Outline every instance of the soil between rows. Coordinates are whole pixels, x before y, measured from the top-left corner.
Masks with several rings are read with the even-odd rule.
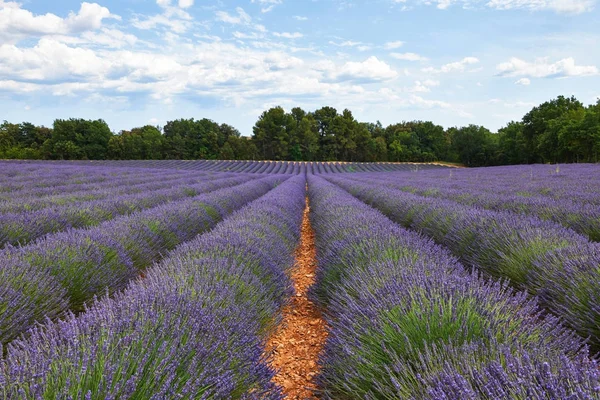
[[[300,243],[295,252],[296,262],[291,274],[296,293],[294,297],[283,309],[283,319],[281,324],[267,342],[267,351],[273,351],[273,356],[270,364],[277,372],[273,381],[281,386],[287,399],[293,400],[300,399],[316,399],[315,390],[317,389],[314,380],[319,371],[318,359],[327,336],[327,328],[320,309],[313,302],[308,299],[308,290],[315,280],[316,260],[316,252],[314,235],[309,218],[309,204],[307,199],[302,223]]]

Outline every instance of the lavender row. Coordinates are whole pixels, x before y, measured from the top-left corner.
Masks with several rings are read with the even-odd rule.
[[[578,203],[600,205],[600,198],[596,195],[600,190],[600,167],[596,164],[575,164],[573,165],[535,165],[509,166],[489,168],[458,169],[429,171],[416,174],[398,174],[394,173],[380,174],[381,178],[387,177],[401,181],[406,184],[405,190],[428,190],[433,194],[439,189],[463,189],[470,193],[479,193],[506,195],[526,199],[530,198],[563,201],[570,201]]]
[[[404,171],[417,171],[444,168],[448,167],[435,164],[391,163],[386,162],[364,163],[354,162],[300,161],[248,161],[214,160],[131,160],[129,161],[102,161],[86,162],[87,165],[104,166],[135,167],[190,170],[221,172],[256,173],[267,174],[271,173],[286,174],[305,174],[306,172],[315,174],[328,173],[375,172]]]
[[[79,182],[70,176],[59,179],[51,182],[47,181],[49,184],[42,187],[29,184],[24,185],[22,188],[8,191],[0,196],[0,200],[7,202],[17,199],[26,198],[43,198],[49,196],[54,196],[63,194],[68,191],[71,195],[79,195],[86,194],[90,191],[101,189],[112,188],[116,186],[121,186],[126,187],[130,185],[142,184],[154,181],[169,180],[185,177],[193,177],[193,174],[178,171],[174,172],[164,171],[158,173],[147,175],[142,171],[136,169],[135,173],[124,176],[120,174],[101,176],[93,171],[90,171],[90,177],[96,174],[97,180],[92,182]],[[111,168],[105,168],[106,172],[110,172]]]
[[[211,228],[224,217],[248,202],[264,194],[285,178],[270,176],[263,179],[197,196],[191,199],[168,203],[148,210],[106,222],[92,229],[71,230],[55,234],[23,247],[5,249],[0,254],[0,343],[6,343],[45,317],[54,318],[68,309],[81,310],[84,303],[103,293],[122,289],[129,281],[171,249],[180,244]]]
[[[380,210],[391,219],[403,226],[422,232],[450,249],[464,264],[478,269],[496,278],[508,279],[512,285],[539,297],[543,306],[562,318],[572,328],[584,337],[588,337],[595,350],[600,349],[600,288],[594,283],[600,281],[599,259],[600,244],[589,242],[587,238],[555,223],[508,212],[498,212],[468,207],[448,200],[422,197],[390,188],[384,185],[365,183],[329,176],[328,180],[351,192],[355,196]]]
[[[77,184],[62,187],[58,193],[45,194],[39,195],[35,193],[25,191],[8,193],[4,197],[4,201],[0,200],[0,213],[32,211],[54,206],[66,205],[82,201],[99,200],[112,196],[138,193],[148,190],[154,190],[171,187],[181,183],[193,183],[225,175],[226,174],[215,174],[199,173],[197,174],[152,174],[148,176],[139,175],[130,179],[112,178],[101,184],[83,188]]]
[[[107,199],[82,202],[62,207],[53,207],[29,212],[0,214],[0,247],[7,245],[24,245],[45,235],[54,233],[74,228],[88,228],[124,215],[128,215],[172,201],[177,201],[215,190],[247,182],[252,178],[241,176],[227,177],[190,185],[178,185],[164,189],[114,197]]]
[[[0,384],[6,396],[27,400],[40,398],[109,399],[281,399],[281,392],[271,381],[274,372],[266,365],[263,345],[265,336],[285,301],[293,292],[286,270],[293,265],[293,251],[298,242],[304,201],[304,177],[296,177],[286,181],[273,190],[220,223],[214,230],[180,246],[166,259],[152,268],[144,279],[139,279],[114,298],[104,298],[77,317],[70,315],[66,320],[35,328],[27,339],[12,342],[6,350],[7,355],[0,363]]]
[[[581,340],[553,317],[541,318],[535,302],[522,293],[514,293],[506,285],[487,281],[466,271],[448,251],[418,234],[402,229],[384,216],[337,187],[317,177],[309,176],[309,193],[311,204],[311,220],[316,233],[318,262],[317,285],[312,295],[326,307],[330,332],[321,361],[322,371],[318,378],[324,399],[470,399],[590,399],[600,397],[600,374],[597,363],[590,358]]]
[[[356,177],[357,180],[375,182],[427,197],[432,197],[450,200],[471,206],[500,211],[508,211],[517,213],[534,215],[540,218],[553,221],[587,236],[594,241],[600,241],[600,207],[596,204],[585,201],[569,199],[565,194],[558,199],[547,196],[524,196],[526,190],[524,186],[514,188],[513,192],[522,194],[503,194],[501,189],[487,179],[485,184],[473,185],[464,184],[463,180],[447,179],[441,180],[435,176],[421,174],[419,179],[411,178],[409,174],[377,175],[370,174],[365,176]],[[597,194],[600,190],[600,184],[593,196],[597,202]]]
[[[142,175],[166,174],[170,171],[166,170],[147,171],[139,168],[113,168],[85,166],[65,166],[53,163],[42,163],[34,164],[35,168],[22,170],[24,164],[4,163],[0,162],[0,167],[2,167],[2,179],[0,187],[0,191],[5,192],[11,192],[17,190],[27,190],[31,191],[35,189],[42,190],[67,184],[77,184],[82,185],[99,184],[107,180],[119,177],[125,179],[138,177]]]

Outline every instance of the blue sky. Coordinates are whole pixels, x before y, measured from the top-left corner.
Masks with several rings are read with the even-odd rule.
[[[51,125],[55,118],[81,117],[106,120],[114,131],[147,124],[160,125],[175,118],[207,118],[231,124],[248,136],[261,112],[274,105],[312,110],[325,106],[350,109],[358,120],[387,124],[408,120],[431,120],[446,127],[479,124],[494,130],[520,117],[536,105],[560,95],[573,95],[586,104],[594,103],[600,94],[600,12],[595,0],[386,0],[364,1],[340,0],[250,0],[222,1],[176,0],[0,1],[0,120]]]

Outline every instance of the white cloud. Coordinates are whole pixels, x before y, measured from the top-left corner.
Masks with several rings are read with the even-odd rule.
[[[62,18],[54,14],[49,13],[42,15],[35,15],[31,12],[21,8],[21,4],[14,2],[4,2],[0,0],[0,38],[4,43],[9,42],[14,43],[26,37],[41,37],[49,35],[64,35],[75,34],[87,31],[98,30],[102,25],[102,21],[109,18],[120,19],[117,15],[111,14],[108,8],[103,7],[96,3],[91,3],[83,2],[80,7],[77,13],[71,12],[66,18]]]
[[[262,5],[261,12],[263,13],[267,13],[271,11],[278,5],[283,3],[283,1],[281,0],[251,0],[251,3],[257,3],[261,5]]]
[[[562,59],[554,63],[550,63],[548,58],[538,58],[532,63],[513,57],[508,61],[497,65],[498,75],[503,76],[516,77],[551,78],[583,76],[598,75],[599,71],[596,66],[579,66],[575,64],[575,60],[571,57]]]
[[[192,26],[192,16],[181,8],[171,6],[171,0],[157,0],[157,2],[163,9],[163,13],[150,16],[137,16],[132,19],[131,24],[136,28],[144,30],[149,30],[157,28],[159,26],[165,26],[175,33],[181,34],[189,30]],[[187,5],[184,0],[183,5]],[[180,6],[182,3],[180,0]]]
[[[464,71],[468,65],[479,63],[478,59],[474,57],[466,57],[461,60],[456,62],[450,63],[444,65],[440,68],[436,69],[432,67],[423,68],[422,71],[428,73],[434,73],[438,74],[441,73],[460,72]]]
[[[0,80],[0,91],[4,91],[22,94],[32,93],[40,90],[40,86],[37,84],[26,82],[21,82],[14,80]]]
[[[294,19],[298,21],[307,21],[308,19],[308,18],[304,16],[300,16],[296,15],[297,16],[293,16]]]
[[[224,11],[217,11],[216,16],[219,21],[235,25],[240,24],[249,24],[251,21],[251,17],[240,7],[236,8],[237,15],[232,15]]]
[[[387,50],[396,49],[402,47],[404,43],[403,41],[390,41],[392,42],[387,42],[384,44],[384,48]]]
[[[425,61],[428,59],[418,54],[414,53],[407,52],[409,53],[391,53],[390,56],[394,58],[399,60],[412,61]]]
[[[437,8],[443,10],[455,5],[459,5],[467,9],[483,6],[497,10],[519,10],[542,11],[552,11],[558,14],[579,14],[592,11],[597,0],[419,0],[418,3],[429,5],[436,5]]]
[[[530,85],[531,82],[530,79],[526,78],[521,78],[515,82],[515,84],[520,85],[526,86]]]
[[[360,42],[348,40],[349,41],[346,41],[338,43],[333,41],[329,41],[329,44],[340,47],[353,47],[357,46],[362,45],[362,42]]]
[[[374,82],[390,80],[397,77],[398,73],[391,68],[388,64],[379,60],[376,56],[372,56],[362,62],[347,62],[340,68],[335,71],[335,80],[340,81],[351,81]]]
[[[279,37],[291,39],[302,38],[304,35],[302,33],[298,32],[292,32],[294,33],[287,32],[283,32],[281,33],[277,32],[273,32],[273,35],[277,37]]]
[[[594,10],[595,0],[490,0],[486,5],[492,8],[501,10],[520,9],[528,9],[533,11],[550,10],[560,14],[578,14]]]
[[[413,87],[408,89],[407,91],[410,92],[417,92],[426,93],[431,91],[431,87],[439,86],[440,82],[438,81],[427,79],[429,80],[419,81],[415,81],[415,82]]]
[[[194,0],[179,0],[178,5],[182,8],[188,8],[193,6],[194,4]]]
[[[372,48],[371,46],[362,42],[357,41],[347,40],[348,41],[339,42],[329,41],[329,45],[330,44],[337,47],[351,47],[355,48],[361,52],[369,50]]]
[[[120,19],[121,17],[111,14],[107,7],[103,7],[96,3],[89,3],[85,2],[81,4],[80,11],[76,14],[72,12],[69,15],[66,22],[70,32],[79,32],[89,30],[95,30],[100,28],[102,24],[102,20],[108,18]]]
[[[179,33],[183,33],[187,31],[191,25],[189,21],[173,18],[163,14],[151,16],[143,20],[136,19],[132,20],[132,25],[139,29],[145,30],[149,30],[154,29],[160,25],[165,26],[169,28],[174,32]]]
[[[84,32],[79,39],[73,38],[71,42],[76,43],[87,43],[105,46],[111,48],[121,48],[134,45],[138,42],[138,38],[134,35],[123,32],[117,29],[102,28],[100,32]],[[67,40],[62,40],[66,43],[70,41]]]
[[[101,77],[110,65],[95,54],[93,50],[81,48],[73,48],[52,39],[41,39],[35,47],[26,49],[21,49],[13,45],[0,45],[0,77],[6,77],[31,81],[38,81],[82,78],[94,76]]]

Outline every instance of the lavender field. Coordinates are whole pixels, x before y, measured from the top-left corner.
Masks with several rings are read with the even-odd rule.
[[[600,399],[600,248],[600,166],[592,164],[514,166],[466,169],[430,164],[244,161],[90,161],[66,162],[0,161],[0,399],[295,399],[310,384],[310,399],[571,399]],[[277,348],[266,345],[280,326],[300,323],[303,315],[289,319],[288,308],[300,296],[294,272],[301,256],[315,271],[303,274],[314,281],[305,295],[320,311],[307,317],[306,324]],[[272,359],[290,354],[307,370],[281,379]],[[326,326],[326,338],[307,352],[295,350],[320,322]],[[315,249],[316,256],[299,253],[300,243]]]

